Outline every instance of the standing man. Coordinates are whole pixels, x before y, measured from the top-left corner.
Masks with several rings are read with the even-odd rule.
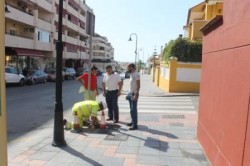
[[[137,107],[139,95],[140,85],[140,76],[138,72],[137,73],[135,64],[131,63],[133,64],[129,64],[128,69],[128,70],[130,74],[130,86],[128,96],[126,98],[129,102],[130,108],[131,120],[132,118],[131,123],[128,123],[127,126],[130,126],[129,130],[137,130],[138,128],[137,124],[138,122],[138,112]]]
[[[81,76],[76,79],[82,84],[82,85],[84,89],[84,100],[91,100],[95,101],[96,99],[97,94],[98,95],[97,75],[96,77],[97,70],[97,67],[93,66],[91,69],[91,81],[90,90],[90,94],[89,96],[88,89],[88,73],[85,73]]]
[[[106,73],[104,76],[103,81],[103,85],[104,97],[106,97],[106,101],[108,108],[108,117],[107,121],[114,121],[114,123],[118,123],[119,121],[119,113],[118,102],[118,98],[121,94],[122,85],[120,76],[119,75],[119,74],[113,72],[111,64],[106,67]]]

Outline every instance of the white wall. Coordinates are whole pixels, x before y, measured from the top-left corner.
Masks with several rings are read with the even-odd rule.
[[[189,82],[200,83],[201,75],[201,69],[195,69],[181,68],[177,68],[177,81],[185,82]]]

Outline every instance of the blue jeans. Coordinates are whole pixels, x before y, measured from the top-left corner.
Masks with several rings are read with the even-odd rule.
[[[138,119],[138,112],[137,108],[138,100],[133,100],[133,95],[132,95],[128,97],[128,99],[130,106],[130,113],[132,121],[131,122],[134,127],[137,127]]]

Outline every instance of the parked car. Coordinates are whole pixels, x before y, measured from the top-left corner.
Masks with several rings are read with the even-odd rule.
[[[71,79],[75,79],[76,75],[76,72],[74,68],[70,68],[64,67],[63,70],[65,74],[65,79],[67,80]]]
[[[26,83],[30,85],[36,84],[39,83],[46,83],[48,78],[48,74],[47,74],[41,70],[33,70],[35,71],[31,71],[30,74],[27,75],[26,79]]]
[[[6,66],[5,69],[5,78],[6,84],[19,84],[21,86],[25,85],[25,77],[21,74],[14,68],[12,67]]]
[[[126,76],[125,72],[122,72],[119,74],[122,80],[126,79],[125,78],[125,74]]]
[[[48,81],[56,81],[56,70],[54,69],[49,69],[51,70],[47,70],[48,77]],[[64,81],[65,78],[65,72],[62,71],[62,77]]]
[[[130,78],[130,74],[127,70],[125,73],[125,78]]]

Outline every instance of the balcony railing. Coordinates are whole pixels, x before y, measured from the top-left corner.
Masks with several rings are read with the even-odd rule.
[[[9,47],[16,47],[21,48],[34,49],[34,39],[26,38],[28,37],[15,36],[7,34],[5,36],[5,45]]]
[[[33,15],[31,14],[33,13],[28,13],[25,11],[24,11],[12,6],[8,6],[8,9],[12,12],[8,13],[5,13],[6,18],[8,18],[16,21],[21,22],[28,25],[34,26],[34,20],[35,20]]]

